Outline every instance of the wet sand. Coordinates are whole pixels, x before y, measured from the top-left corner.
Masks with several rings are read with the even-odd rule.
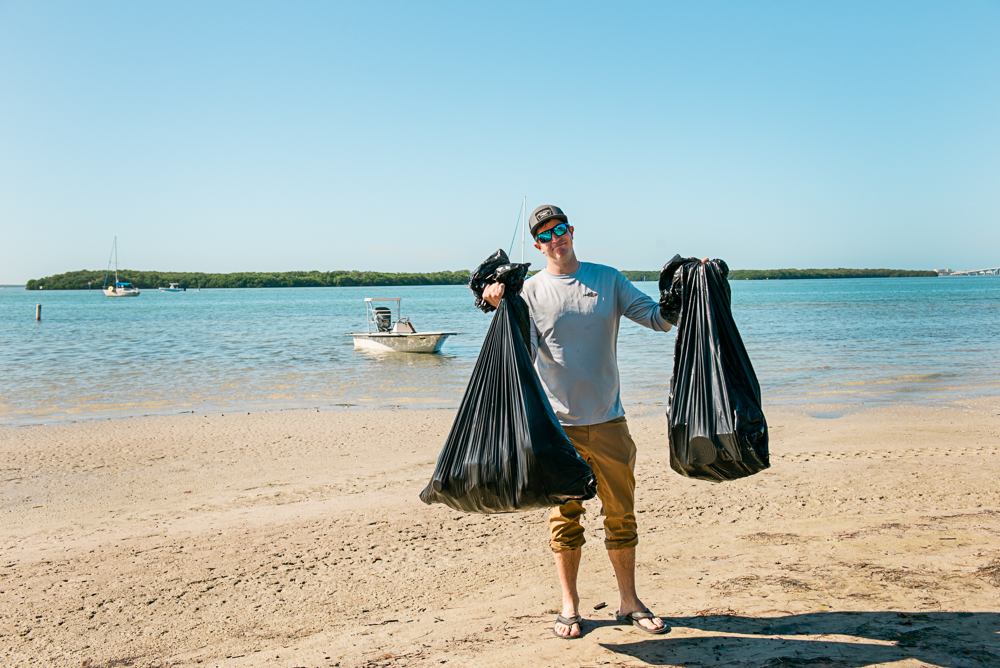
[[[569,642],[550,635],[560,596],[546,542],[545,512],[497,516],[466,515],[418,501],[455,412],[447,411],[296,410],[139,418],[0,430],[3,511],[0,517],[0,638],[5,666],[640,666],[949,666],[1000,666],[1000,400],[986,397],[960,405],[874,407],[838,415],[837,407],[771,407],[772,469],[747,479],[719,485],[683,479],[669,469],[664,416],[633,407],[628,420],[640,452],[637,472],[640,533],[637,576],[642,599],[672,625],[670,634],[654,637],[615,623],[616,585],[601,543],[599,503],[590,502],[581,578],[585,638]]]

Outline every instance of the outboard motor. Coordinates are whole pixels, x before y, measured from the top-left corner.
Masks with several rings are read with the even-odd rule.
[[[391,309],[384,307],[375,307],[373,317],[378,332],[389,332],[391,329]]]

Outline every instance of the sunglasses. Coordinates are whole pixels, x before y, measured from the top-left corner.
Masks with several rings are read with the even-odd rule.
[[[549,230],[539,233],[535,238],[537,242],[547,243],[551,241],[554,233],[556,237],[562,237],[568,230],[568,224],[564,222]]]

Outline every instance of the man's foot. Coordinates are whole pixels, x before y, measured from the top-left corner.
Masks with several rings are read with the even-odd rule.
[[[581,626],[582,618],[575,613],[568,615],[558,615],[553,630],[553,634],[558,637],[568,639],[575,639],[581,637]]]
[[[620,623],[628,623],[647,633],[654,634],[666,633],[669,629],[661,618],[654,615],[647,608],[642,610],[634,611],[628,613],[616,612],[616,620]]]

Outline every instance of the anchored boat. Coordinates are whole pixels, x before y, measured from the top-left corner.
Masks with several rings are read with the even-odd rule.
[[[401,298],[365,298],[368,332],[351,332],[355,347],[384,352],[433,353],[439,352],[446,339],[458,332],[417,332],[409,319],[401,316],[400,306]],[[395,314],[392,308],[382,305],[376,305],[376,302],[395,302]]]
[[[117,238],[115,237],[113,245],[112,254],[115,266],[115,282],[110,287],[107,283],[110,272],[111,258],[109,258],[109,265],[107,270],[104,284],[102,288],[105,295],[109,297],[130,297],[139,296],[140,290],[132,285],[128,282],[121,282],[118,278],[117,255]]]

